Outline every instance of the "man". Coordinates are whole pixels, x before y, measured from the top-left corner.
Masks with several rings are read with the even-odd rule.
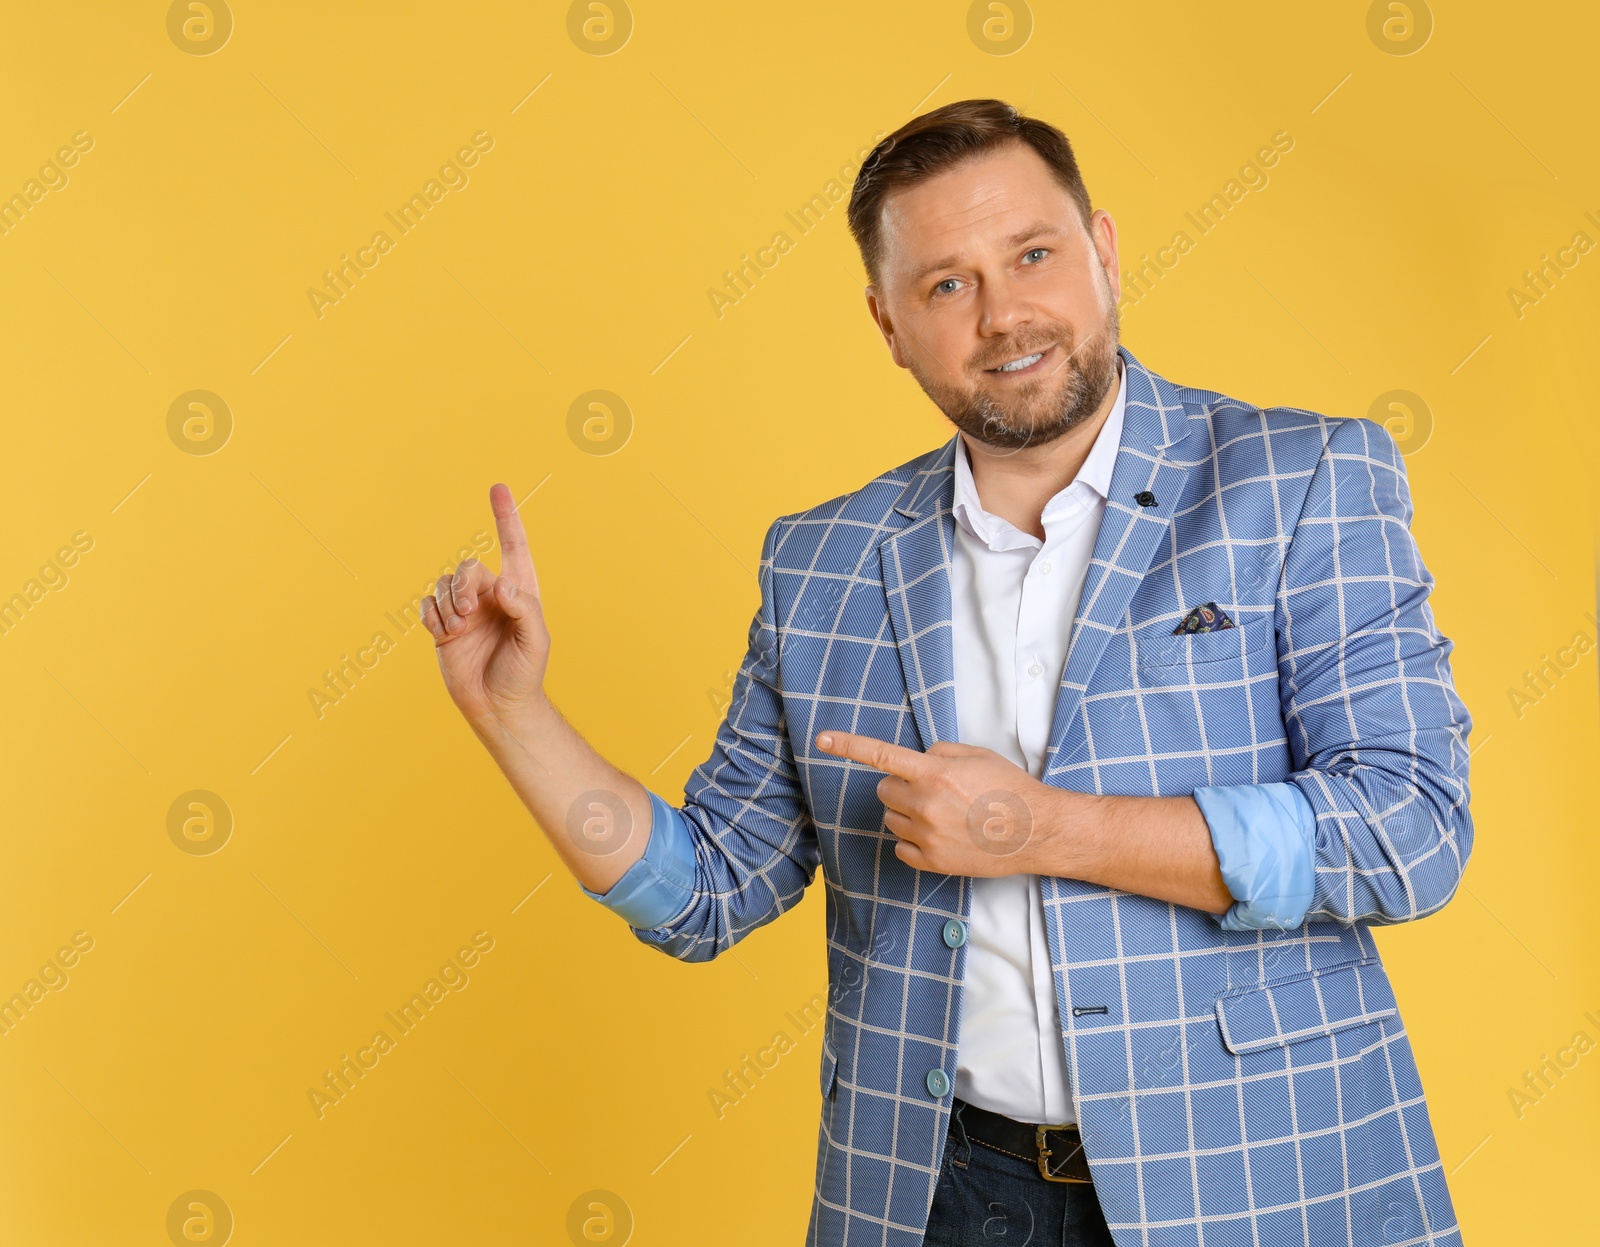
[[[641,941],[688,962],[708,960],[793,906],[824,867],[830,991],[823,1045],[818,1171],[807,1244],[978,1243],[1443,1244],[1461,1241],[1414,1059],[1371,928],[1433,913],[1453,896],[1471,848],[1466,738],[1471,728],[1427,601],[1432,582],[1409,531],[1411,500],[1396,443],[1376,423],[1254,404],[1167,382],[1118,345],[1116,225],[1089,200],[1066,137],[998,101],[975,99],[920,116],[879,144],[858,174],[848,216],[871,280],[866,303],[890,350],[960,431],[951,441],[843,496],[772,523],[760,554],[760,604],[717,742],[675,808],[589,750],[541,691],[549,644],[527,545],[505,486],[490,491],[504,550],[500,576],[469,559],[424,602],[448,690],[588,894],[621,916]]]

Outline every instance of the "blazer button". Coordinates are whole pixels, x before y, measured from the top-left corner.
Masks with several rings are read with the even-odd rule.
[[[950,919],[944,924],[942,932],[943,941],[949,948],[959,948],[967,942],[967,927],[960,919]]]
[[[947,1074],[941,1068],[935,1068],[928,1072],[925,1080],[928,1091],[936,1098],[941,1098],[950,1091],[950,1080]]]

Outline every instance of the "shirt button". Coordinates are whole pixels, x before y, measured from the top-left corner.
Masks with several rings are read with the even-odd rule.
[[[1050,562],[1046,561],[1038,565],[1037,569],[1041,575],[1046,575],[1050,574],[1052,570],[1052,566]]]
[[[929,1093],[936,1098],[941,1098],[950,1091],[950,1080],[945,1071],[939,1068],[934,1068],[927,1073],[925,1081]]]
[[[1027,673],[1032,677],[1037,678],[1043,674],[1043,666],[1036,662],[1031,664],[1027,669]]]
[[[942,932],[943,941],[949,948],[958,948],[965,944],[967,939],[967,928],[964,922],[958,919],[950,919],[944,924]]]

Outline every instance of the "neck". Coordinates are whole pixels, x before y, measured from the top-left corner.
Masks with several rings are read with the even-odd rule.
[[[967,449],[974,483],[984,510],[1004,519],[1020,530],[1043,540],[1042,512],[1050,499],[1071,483],[1083,466],[1117,399],[1123,365],[1119,358],[1117,378],[1092,416],[1047,445],[1011,450],[995,449],[961,432],[960,436]]]

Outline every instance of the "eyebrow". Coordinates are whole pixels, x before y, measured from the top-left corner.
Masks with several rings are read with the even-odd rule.
[[[1004,240],[1003,245],[1008,249],[1018,246],[1025,242],[1044,236],[1061,236],[1062,231],[1059,225],[1044,220],[1040,220],[1014,233]],[[928,276],[938,270],[956,266],[966,258],[960,252],[945,257],[918,270],[911,279],[911,285],[919,285]]]

